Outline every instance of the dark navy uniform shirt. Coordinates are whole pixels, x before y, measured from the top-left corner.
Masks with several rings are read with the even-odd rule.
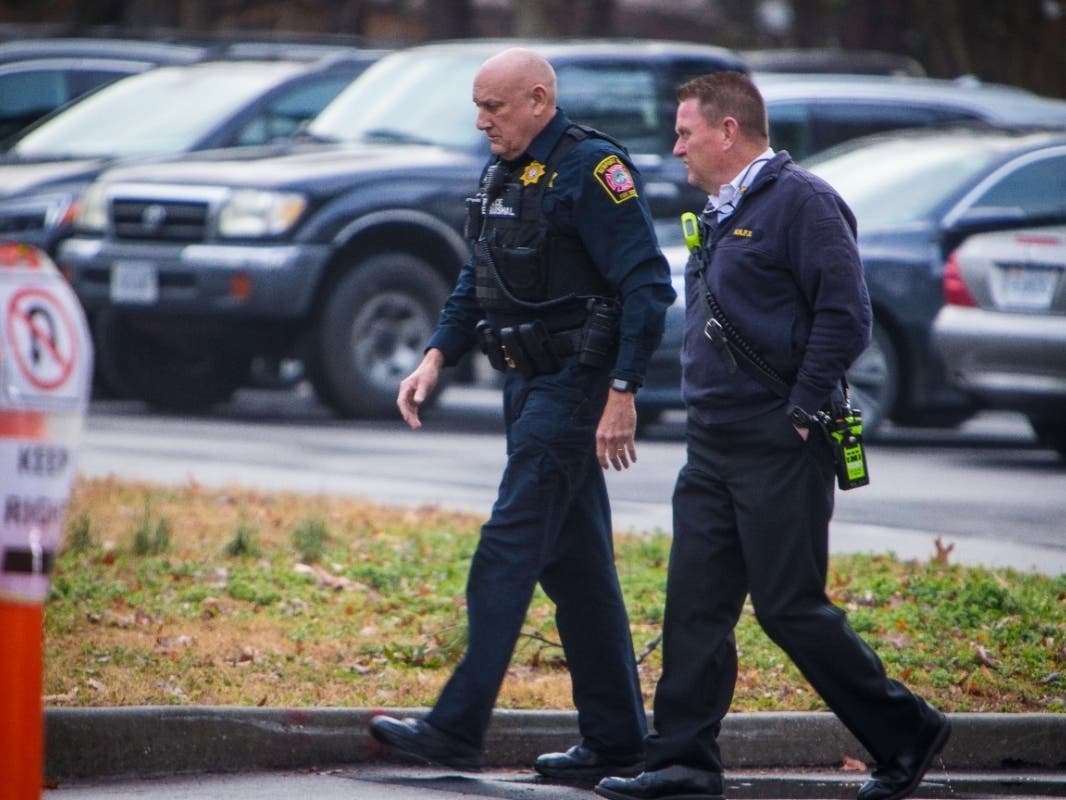
[[[594,136],[579,142],[561,162],[556,173],[542,177],[549,182],[541,204],[549,223],[561,232],[579,237],[594,263],[622,300],[619,352],[611,376],[642,383],[649,358],[661,340],[666,309],[675,301],[668,265],[658,246],[640,177],[624,152],[611,142]],[[463,268],[427,347],[441,349],[447,365],[452,365],[476,343],[475,326],[486,315],[476,300],[474,262],[472,258]],[[535,161],[543,165],[571,122],[560,109],[515,163],[521,167]]]

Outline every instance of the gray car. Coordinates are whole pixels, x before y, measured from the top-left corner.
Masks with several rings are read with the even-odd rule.
[[[946,366],[949,378],[986,408],[1011,410],[1027,414],[1039,442],[1066,454],[1066,232],[1066,218],[1063,225],[986,233],[972,236],[948,258],[943,279],[945,305],[934,320],[934,339]]]

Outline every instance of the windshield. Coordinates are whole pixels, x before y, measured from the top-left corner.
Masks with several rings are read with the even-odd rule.
[[[476,109],[472,101],[472,85],[475,74],[485,57],[484,53],[421,53],[400,53],[377,62],[340,95],[311,123],[309,130],[312,135],[345,141],[378,141],[433,144],[470,151],[484,144],[484,135],[475,128]]]
[[[997,152],[986,143],[960,138],[916,141],[908,138],[889,139],[870,146],[830,151],[805,163],[809,170],[824,179],[837,190],[855,213],[860,230],[869,231],[926,221],[945,200],[987,167]]]
[[[279,73],[292,72],[288,65],[257,63],[227,63],[223,69],[163,67],[121,80],[75,104],[21,138],[8,152],[27,158],[54,157],[120,157],[158,155],[182,152],[193,147],[200,138],[243,106],[269,89],[277,80]]]

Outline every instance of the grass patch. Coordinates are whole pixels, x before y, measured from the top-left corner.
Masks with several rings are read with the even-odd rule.
[[[45,687],[47,704],[82,706],[189,704],[380,707],[430,705],[463,651],[465,640],[465,585],[468,563],[476,543],[481,518],[429,508],[410,510],[379,507],[359,500],[233,489],[212,491],[193,483],[175,487],[97,478],[78,481],[72,494],[65,547],[58,560],[46,606]],[[834,556],[827,589],[858,632],[874,646],[892,675],[947,711],[1066,711],[1066,575],[1057,577],[870,556]],[[660,649],[650,647],[660,632],[669,536],[617,536],[617,558],[637,652],[650,651],[640,665],[642,689],[649,708],[661,667]],[[498,703],[501,708],[571,708],[569,679],[549,601],[538,589]],[[736,631],[742,664],[734,706],[735,710],[821,710],[825,706],[785,656],[759,630],[749,604]]]

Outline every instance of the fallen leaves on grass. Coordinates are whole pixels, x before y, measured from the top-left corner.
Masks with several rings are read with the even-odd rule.
[[[208,489],[198,484],[163,486],[110,479],[78,480],[67,517],[78,524],[57,562],[45,614],[45,702],[52,705],[184,704],[390,707],[431,705],[465,648],[465,581],[481,518],[432,508],[393,509],[350,498]],[[888,672],[946,711],[1066,711],[1060,676],[1066,671],[1066,579],[948,565],[953,546],[940,545],[929,563],[901,562],[889,556],[833,556],[826,591],[883,659]],[[645,701],[649,708],[661,670],[660,636],[669,536],[657,534],[616,536],[616,559],[640,661],[638,669]],[[498,703],[501,708],[572,708],[570,684],[550,601],[537,590]],[[822,710],[825,706],[788,659],[763,633],[748,602],[735,631],[740,660],[733,711]],[[137,552],[135,531],[161,525],[170,533],[157,547]]]

